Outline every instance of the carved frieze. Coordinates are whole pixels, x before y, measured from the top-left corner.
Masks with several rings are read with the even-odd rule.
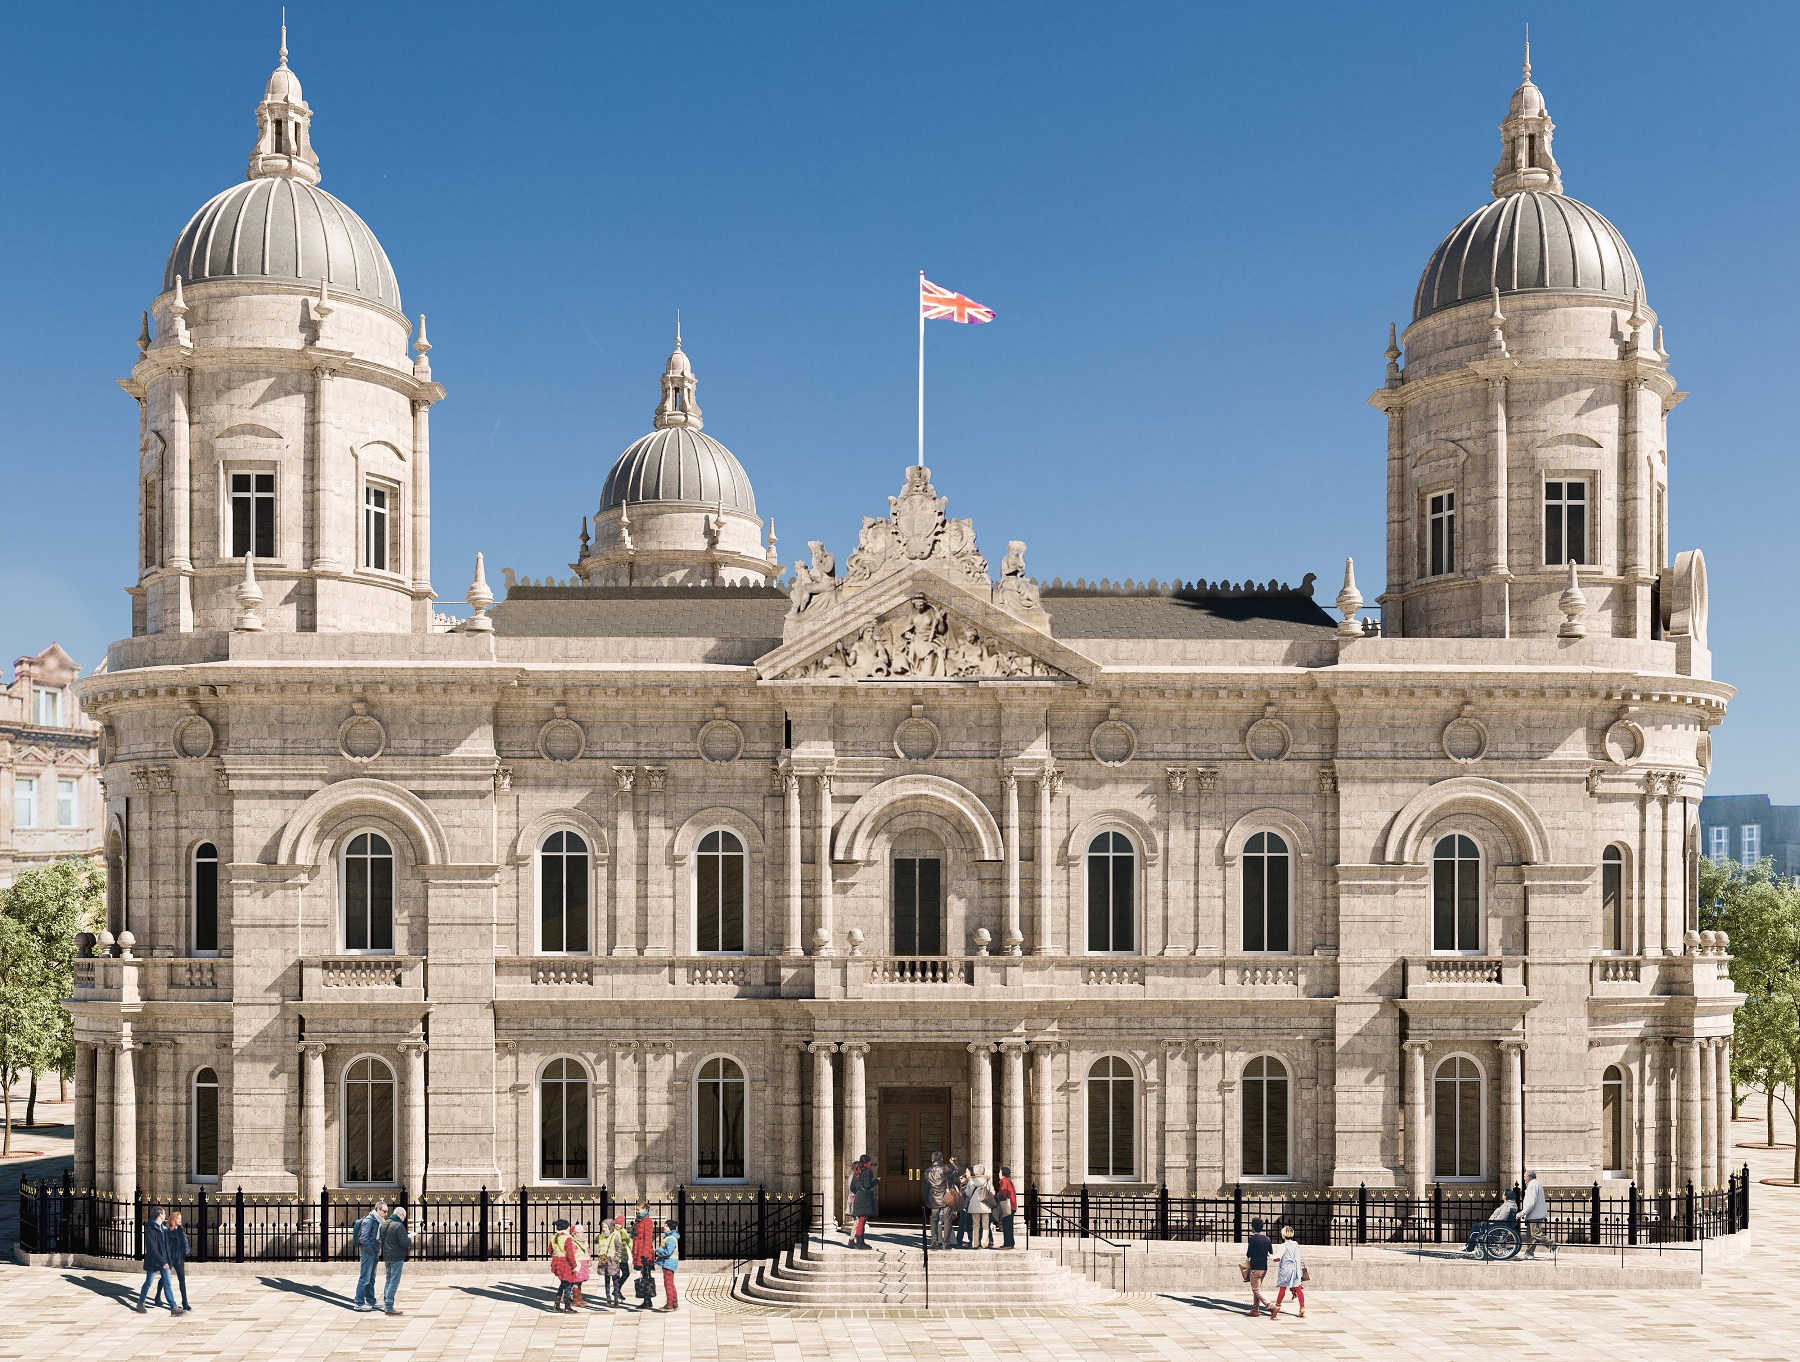
[[[868,621],[814,659],[785,673],[788,679],[906,679],[949,680],[988,677],[1059,677],[1064,674],[1000,638],[984,635],[968,620],[932,603],[922,594],[877,619]]]

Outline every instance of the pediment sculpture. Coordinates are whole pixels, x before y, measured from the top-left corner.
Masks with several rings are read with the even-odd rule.
[[[919,593],[904,604],[854,630],[811,661],[788,671],[788,679],[913,680],[958,680],[991,677],[1017,678],[1059,677],[1064,674],[998,636],[985,635],[968,620],[931,602]]]
[[[951,569],[951,579],[987,585],[989,569],[985,559],[977,550],[973,520],[946,518],[947,499],[938,495],[929,480],[929,469],[916,465],[908,468],[902,493],[888,498],[891,517],[884,519],[865,517],[858,544],[847,565],[847,583],[861,586],[909,562],[940,560]]]

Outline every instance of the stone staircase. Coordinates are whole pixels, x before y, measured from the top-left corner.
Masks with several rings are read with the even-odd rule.
[[[810,1241],[741,1272],[731,1286],[731,1297],[744,1303],[812,1310],[914,1310],[927,1308],[925,1261],[915,1235],[883,1239],[871,1234],[869,1250],[852,1250],[837,1242]],[[1023,1250],[934,1251],[930,1256],[929,1305],[930,1310],[1032,1310],[1098,1304],[1116,1299],[1113,1292],[1056,1263],[1050,1256]]]

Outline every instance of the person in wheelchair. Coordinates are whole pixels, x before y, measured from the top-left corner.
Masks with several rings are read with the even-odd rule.
[[[1472,1253],[1476,1250],[1478,1242],[1486,1232],[1486,1226],[1491,1222],[1502,1222],[1514,1229],[1518,1229],[1519,1206],[1510,1190],[1500,1205],[1482,1222],[1478,1222],[1472,1229],[1463,1252]]]

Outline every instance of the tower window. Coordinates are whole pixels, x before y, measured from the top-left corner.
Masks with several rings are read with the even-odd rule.
[[[1544,537],[1545,563],[1549,565],[1588,564],[1588,484],[1581,480],[1560,480],[1545,482],[1545,532]]]
[[[1427,531],[1426,576],[1436,576],[1451,573],[1456,570],[1455,492],[1448,491],[1430,495],[1427,502]]]
[[[230,480],[231,524],[231,558],[240,559],[247,554],[257,557],[274,557],[275,550],[275,478],[273,473],[233,473]]]
[[[1708,853],[1709,858],[1716,862],[1722,862],[1730,858],[1730,828],[1726,826],[1714,826],[1707,829],[1709,846]]]
[[[391,494],[386,488],[370,484],[365,486],[364,567],[387,572],[390,565],[389,545]]]
[[[1618,846],[1610,846],[1604,849],[1602,864],[1602,925],[1604,949],[1612,951],[1623,950],[1626,936],[1623,853]]]
[[[1746,867],[1754,867],[1761,857],[1761,826],[1756,824],[1741,825],[1740,831],[1741,851],[1741,862]]]

